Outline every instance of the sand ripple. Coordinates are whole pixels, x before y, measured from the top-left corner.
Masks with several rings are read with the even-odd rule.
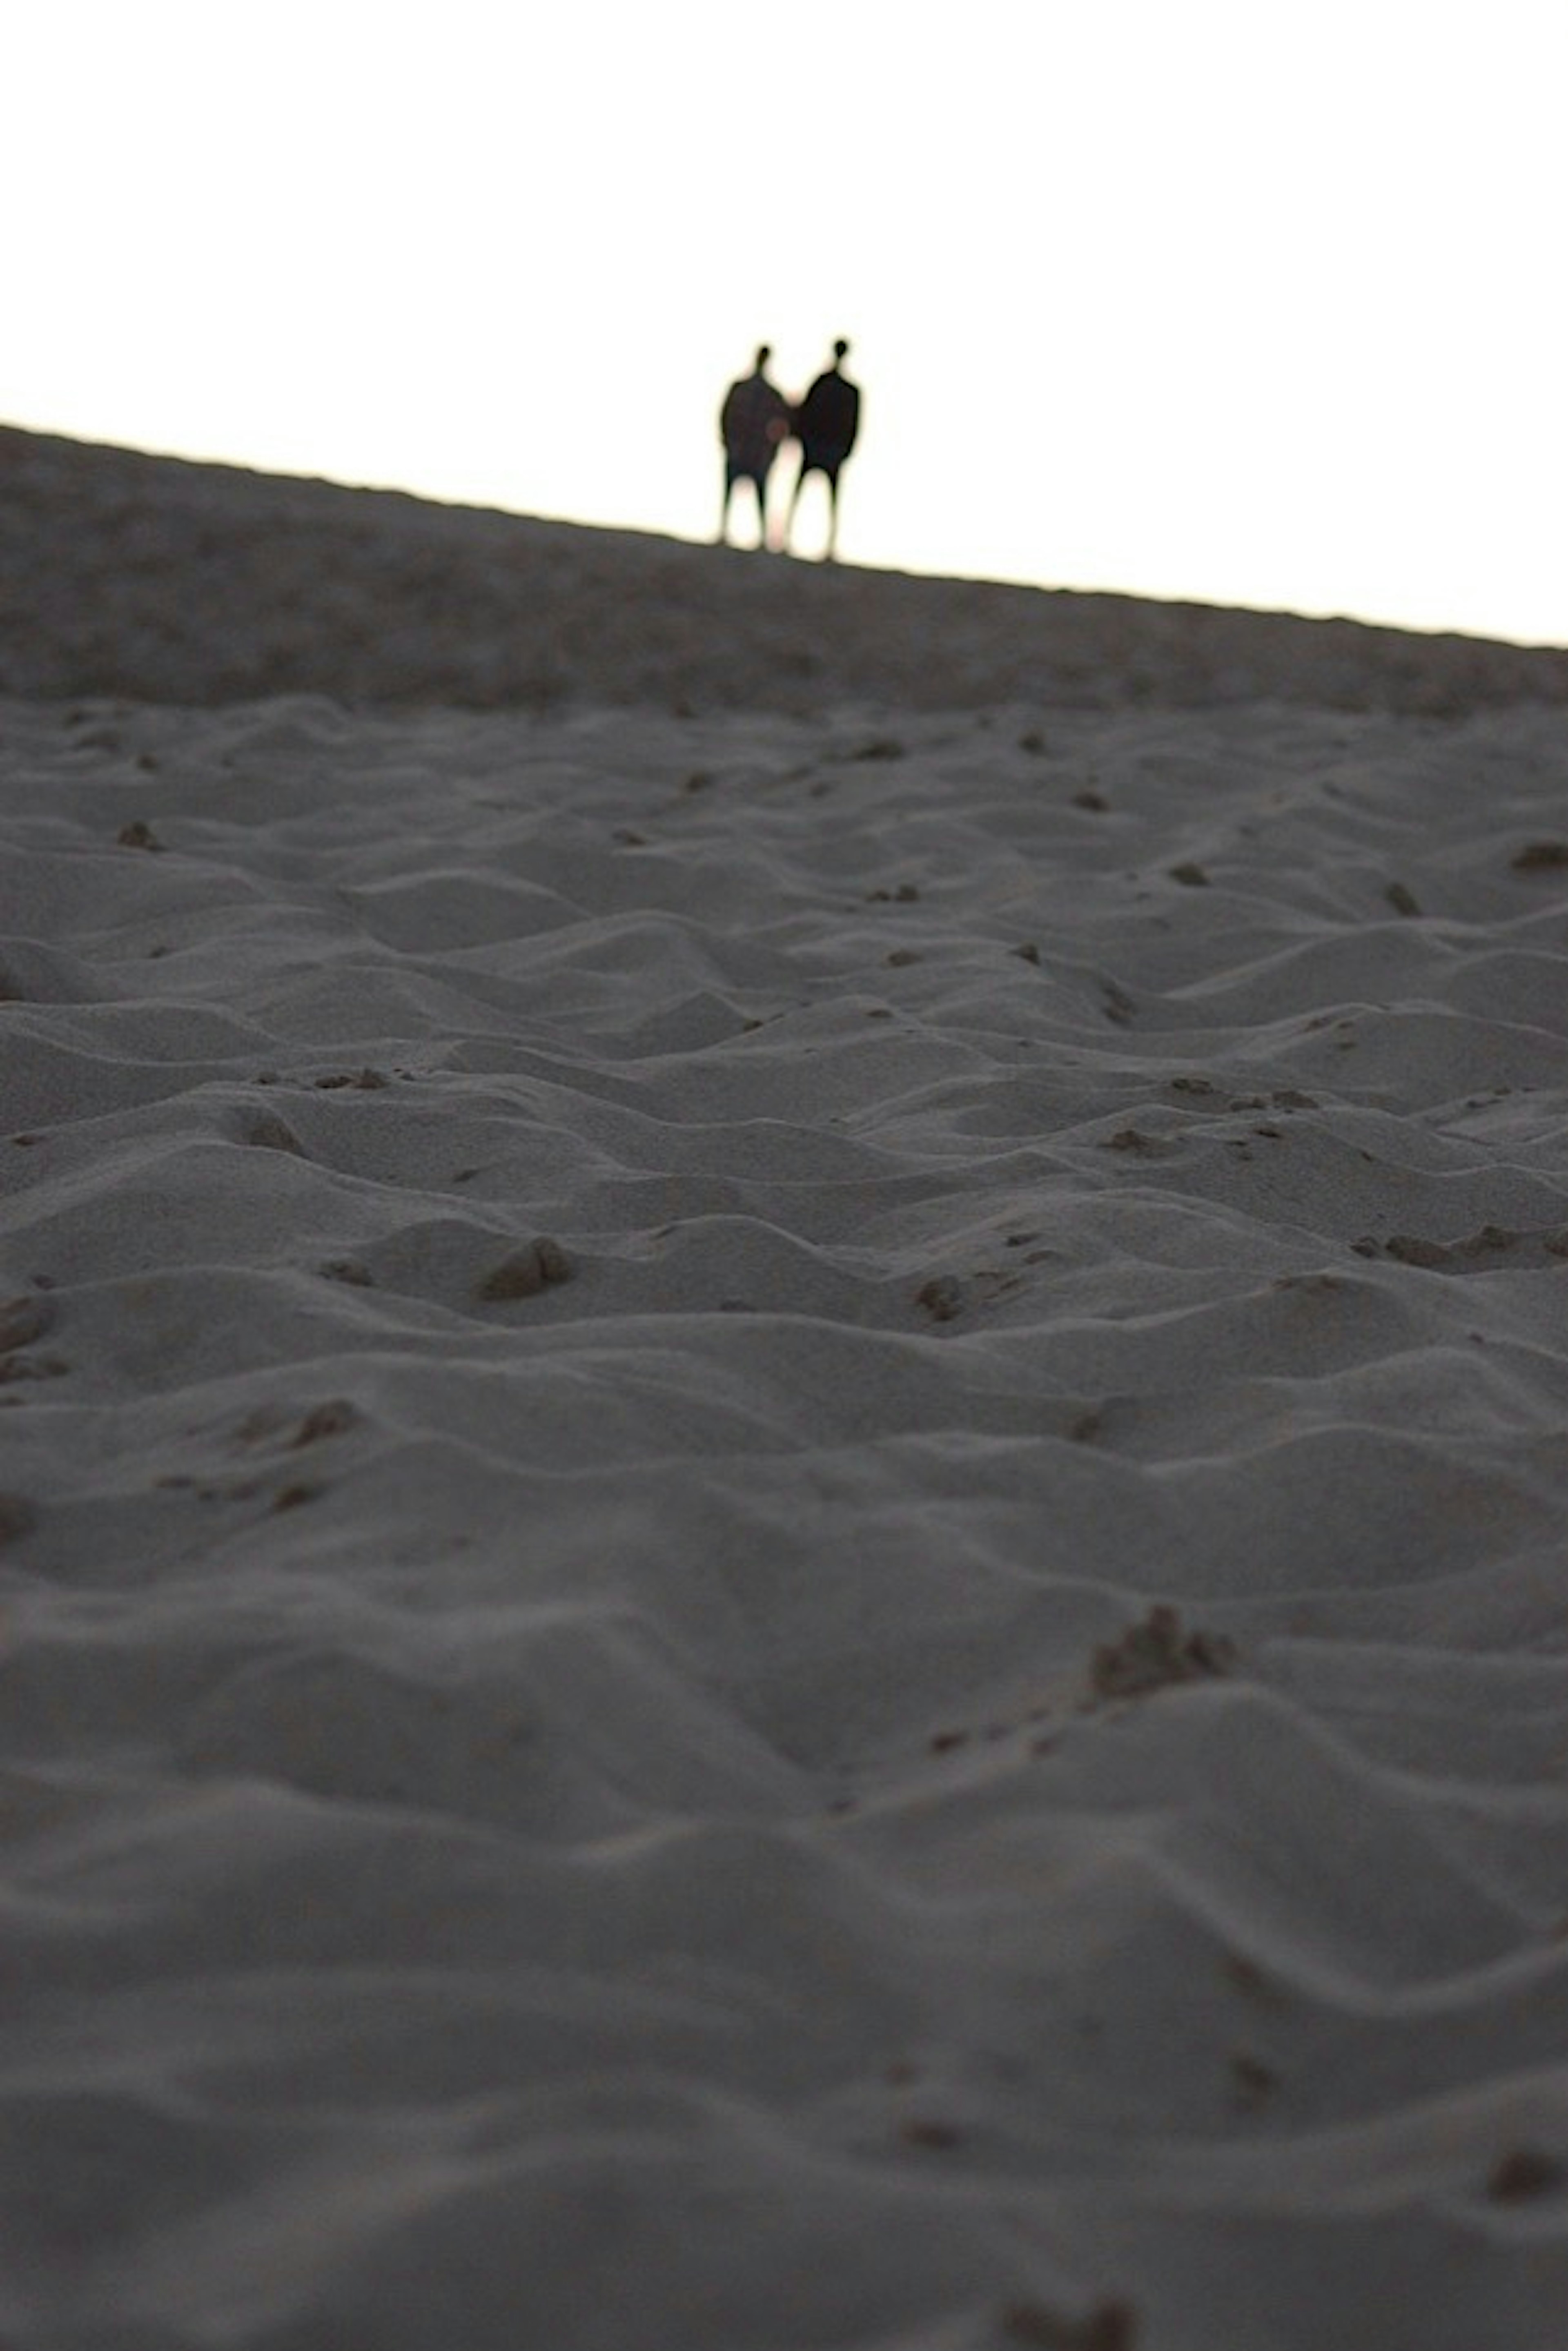
[[[1562,762],[1555,722],[1526,707],[1450,722],[1275,705],[911,716],[369,716],[291,697],[209,710],[8,705],[0,766],[4,1242],[0,1294],[0,1751],[10,1851],[0,1906],[13,1999],[0,2052],[2,2335],[20,2351],[842,2347],[1182,2351],[1351,2344],[1551,2351],[1568,2285],[1568,1672],[1563,1629],[1568,935],[1557,864]]]

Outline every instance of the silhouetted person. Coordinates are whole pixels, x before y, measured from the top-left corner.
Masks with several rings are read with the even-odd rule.
[[[829,531],[826,553],[831,559],[836,546],[839,474],[854,445],[858,429],[861,397],[858,387],[842,373],[841,364],[851,346],[841,339],[834,342],[832,365],[817,378],[793,413],[792,429],[801,446],[801,457],[786,524],[785,543],[787,547],[802,486],[809,474],[819,472],[826,478],[829,502]]]
[[[730,385],[720,413],[720,434],[725,452],[725,482],[719,537],[720,544],[727,542],[730,506],[737,484],[749,481],[755,491],[758,512],[758,546],[768,547],[767,487],[769,472],[790,427],[789,403],[765,373],[771,348],[764,344],[757,350],[753,372]]]

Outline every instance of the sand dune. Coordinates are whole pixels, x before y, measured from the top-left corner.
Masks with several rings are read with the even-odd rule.
[[[232,474],[0,434],[0,1658],[9,1998],[0,2040],[0,2337],[8,2351],[806,2351],[1556,2350],[1568,2292],[1568,1683],[1563,1529],[1568,1479],[1568,811],[1562,716],[1568,655],[1256,615],[852,574]]]

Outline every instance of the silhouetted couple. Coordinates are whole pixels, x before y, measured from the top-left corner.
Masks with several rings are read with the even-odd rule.
[[[828,559],[835,553],[839,475],[854,444],[859,424],[860,391],[841,369],[850,345],[842,339],[834,343],[831,365],[817,377],[800,402],[789,403],[766,374],[771,347],[758,348],[752,373],[731,385],[721,409],[720,432],[725,452],[725,485],[719,538],[727,543],[730,506],[737,484],[750,482],[757,496],[760,547],[769,546],[767,495],[769,474],[786,439],[800,443],[800,459],[779,545],[787,552],[803,484],[813,472],[826,478],[829,504]]]

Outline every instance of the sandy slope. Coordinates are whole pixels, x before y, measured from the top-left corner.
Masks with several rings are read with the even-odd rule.
[[[1030,700],[1102,707],[1154,703],[1189,706],[1260,697],[1322,707],[1460,716],[1500,704],[1568,701],[1568,652],[1204,607],[914,578],[758,559],[627,533],[585,529],[90,447],[0,429],[0,693],[57,696],[93,691],[187,705],[306,691],[353,701],[550,710],[567,702],[649,705],[688,715],[731,709],[805,716],[859,701],[936,712]]]
[[[48,590],[0,639],[0,1714],[6,1830],[0,2079],[0,2339],[9,2351],[805,2351],[1556,2350],[1568,2302],[1568,1660],[1563,1635],[1568,860],[1559,655],[815,571],[7,440],[6,557]],[[498,578],[519,591],[516,641],[472,633]],[[810,631],[820,691],[768,664]]]

